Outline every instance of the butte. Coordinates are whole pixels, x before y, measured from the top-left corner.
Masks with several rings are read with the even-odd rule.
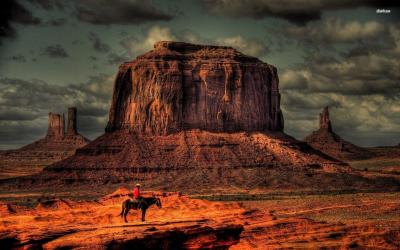
[[[48,129],[45,137],[18,149],[10,150],[0,151],[0,178],[9,178],[14,176],[29,175],[36,172],[40,172],[44,166],[46,166],[64,159],[75,154],[75,150],[86,145],[90,142],[87,138],[78,133],[77,124],[77,108],[71,106],[68,110],[67,130],[65,127],[64,114],[48,113]]]
[[[306,142],[314,148],[334,158],[344,161],[365,159],[374,157],[375,154],[367,149],[360,147],[349,142],[345,140],[335,133],[332,128],[332,124],[329,115],[329,108],[325,107],[322,112],[319,116],[319,129],[313,132],[304,139]]]

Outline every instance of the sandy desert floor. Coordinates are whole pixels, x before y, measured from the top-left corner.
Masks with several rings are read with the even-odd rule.
[[[25,248],[62,249],[78,248],[89,249],[121,249],[129,247],[164,249],[196,249],[200,248],[219,249],[305,249],[400,249],[400,193],[373,193],[310,195],[287,195],[263,197],[267,200],[254,200],[235,202],[221,202],[196,199],[177,193],[153,193],[159,196],[163,205],[161,209],[154,206],[149,209],[145,222],[140,222],[137,211],[131,212],[128,218],[129,223],[124,223],[118,215],[121,209],[121,202],[126,199],[127,190],[122,188],[112,194],[90,201],[78,201],[54,198],[41,201],[32,208],[1,203],[0,242],[1,249],[21,247]],[[147,195],[154,194],[148,191]]]
[[[275,223],[270,226],[262,227],[256,222],[246,225],[239,244],[231,249],[255,248],[266,249],[331,249],[347,249],[351,248],[362,249],[400,249],[400,193],[360,193],[358,194],[321,195],[295,196],[272,200],[262,201],[247,201],[240,204],[246,209],[258,209],[261,213],[270,215]]]
[[[119,216],[122,201],[128,198],[129,190],[116,184],[112,185],[85,188],[73,187],[38,189],[23,189],[16,191],[3,188],[0,192],[0,249],[124,249],[128,248],[143,249],[285,249],[400,249],[400,192],[384,192],[353,190],[322,191],[314,190],[229,190],[219,190],[211,194],[203,193],[189,196],[176,193],[146,192],[147,196],[155,195],[161,199],[163,205],[161,209],[154,206],[150,208],[146,216],[146,222],[141,222],[137,211],[132,211],[128,217],[129,223],[124,223]],[[359,170],[363,176],[388,176],[399,179],[399,160],[395,157],[383,157],[367,160],[350,162],[351,166]]]

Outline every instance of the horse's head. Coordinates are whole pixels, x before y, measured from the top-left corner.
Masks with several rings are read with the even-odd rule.
[[[156,198],[156,204],[158,208],[162,208],[162,206],[160,198]]]

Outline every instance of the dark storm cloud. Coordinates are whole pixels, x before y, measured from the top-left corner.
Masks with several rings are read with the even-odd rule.
[[[59,44],[55,44],[57,45],[52,45],[48,46],[43,49],[42,54],[52,58],[65,58],[69,56],[65,49]]]
[[[40,19],[32,15],[31,11],[26,8],[17,1],[15,0],[2,0],[0,3],[0,37],[6,37],[15,35],[15,29],[13,25],[15,23],[26,25],[33,24],[37,24],[42,23]]]
[[[350,9],[360,7],[384,8],[397,7],[400,5],[399,1],[381,0],[360,0],[356,1],[352,0],[328,0],[324,1],[316,0],[282,0],[278,1],[274,0],[254,0],[250,1],[246,0],[203,0],[202,2],[205,10],[211,14],[234,17],[246,17],[258,19],[269,17],[282,18],[294,23],[302,25],[310,21],[321,19],[322,13],[324,11]]]
[[[257,57],[262,57],[266,55],[269,51],[269,49],[265,43],[262,40],[258,39],[247,39],[239,35],[239,36],[228,37],[224,38],[220,38],[216,39],[215,43],[218,45],[230,46],[248,55],[254,56]]]
[[[308,41],[301,41],[297,48],[305,52],[304,63],[280,72],[280,83],[282,94],[282,105],[286,121],[286,131],[298,138],[303,138],[318,127],[318,114],[324,106],[330,106],[334,130],[346,139],[362,145],[392,145],[398,143],[400,127],[400,105],[400,74],[398,70],[400,66],[400,26],[396,24],[386,24],[374,22],[335,21],[338,25],[331,25],[330,32],[337,35],[331,35],[325,31],[327,20],[323,20],[319,23],[309,24],[299,29],[313,30],[309,35],[313,38]],[[309,50],[309,43],[317,48],[324,44],[336,49],[336,46],[346,44],[339,52],[331,53],[336,50]],[[339,36],[337,32],[342,32]]]
[[[120,41],[120,45],[127,51],[127,55],[131,57],[131,58],[152,49],[155,43],[159,41],[172,41],[174,40],[192,43],[203,44],[210,44],[226,46],[230,46],[238,50],[243,53],[248,55],[260,57],[264,56],[269,52],[269,48],[263,40],[255,38],[247,38],[240,35],[216,38],[214,39],[210,39],[203,37],[198,34],[187,29],[177,33],[175,32],[169,27],[154,25],[145,30],[141,36],[126,36]]]
[[[2,78],[0,81],[1,95],[0,93],[1,105],[7,106],[11,109],[20,107],[21,108],[25,108],[32,107],[33,109],[40,108],[38,109],[48,108],[49,103],[54,103],[55,107],[60,102],[58,101],[66,96],[72,96],[74,93],[68,88],[58,86],[50,85],[43,81],[39,80],[33,80],[29,81],[21,79],[13,78]]]
[[[0,107],[0,120],[3,121],[22,121],[31,120],[37,117],[38,115],[36,112],[32,112],[32,110],[29,110],[21,108],[15,108],[12,110],[9,109],[4,107]]]
[[[74,42],[73,40],[71,44],[76,45],[81,45],[84,43],[82,41],[78,40],[74,40]]]
[[[319,110],[323,107],[327,106],[334,107],[341,107],[341,103],[335,96],[330,93],[316,93],[310,94],[312,93],[306,91],[290,90],[281,90],[284,97],[284,101],[285,105],[290,107],[290,110],[295,111],[313,110],[315,111]]]
[[[377,21],[369,21],[363,22],[356,20],[350,21],[346,21],[336,17],[333,17],[324,19],[320,22],[312,22],[304,26],[286,25],[280,31],[281,35],[293,40],[316,44],[346,43],[356,42],[360,40],[379,39],[383,34],[387,32],[385,24]]]
[[[4,121],[0,120],[0,124],[2,128],[0,131],[0,139],[1,137],[0,146],[0,150],[3,149],[17,148],[32,142],[39,139],[45,135],[46,127],[46,122],[39,119],[36,119],[17,123],[13,121],[9,122],[10,121]]]
[[[107,120],[107,116],[112,93],[113,83],[114,77],[103,74],[90,77],[87,82],[78,84],[72,84],[65,86],[58,86],[52,85],[40,80],[27,80],[12,78],[0,78],[0,124],[1,128],[0,135],[0,141],[7,143],[19,142],[28,143],[39,138],[44,134],[47,127],[47,116],[48,112],[52,112],[65,113],[68,106],[76,106],[78,109],[78,129],[84,134],[90,136],[101,133],[104,129]]]
[[[92,45],[95,51],[102,53],[108,53],[110,50],[110,46],[102,41],[101,40],[99,36],[95,33],[94,32],[90,32],[89,37],[89,39],[92,43]]]
[[[115,54],[117,53],[110,53],[107,60],[108,64],[113,65],[118,65],[122,63],[130,60],[131,58],[129,56],[122,54],[124,55]]]
[[[12,61],[19,63],[25,63],[27,60],[25,56],[20,54],[21,55],[14,55],[9,58]]]
[[[391,47],[389,44],[380,44],[370,43],[366,44],[361,42],[347,51],[346,51],[340,54],[344,57],[348,58],[360,56],[364,56],[370,54],[375,54],[383,52],[390,51]]]
[[[309,69],[311,76],[309,80],[308,87],[311,90],[317,92],[333,92],[353,95],[351,94],[364,95],[380,93],[389,95],[400,92],[400,87],[399,83],[400,79],[400,74],[398,71],[400,64],[398,57],[389,57],[378,54],[371,54],[369,55],[355,56],[344,58],[338,62],[332,61],[331,63],[319,64],[310,64]]]
[[[61,10],[65,9],[65,2],[67,1],[53,0],[21,0],[24,1],[28,2],[31,4],[37,7],[39,7],[45,10],[52,10],[57,9]]]
[[[351,21],[340,26],[350,26],[353,28],[342,29],[342,38],[329,39],[329,45],[334,46],[346,40],[353,40],[352,46],[348,46],[347,50],[339,54],[331,55],[326,55],[326,50],[322,50],[322,52],[306,50],[305,63],[298,67],[285,70],[281,74],[281,78],[282,86],[288,89],[307,89],[312,92],[339,93],[346,95],[355,95],[384,94],[389,97],[396,93],[400,93],[400,74],[398,70],[400,67],[400,25],[387,25],[369,22],[361,23]],[[323,36],[325,25],[316,25],[313,33],[320,37]],[[317,48],[321,42],[326,45],[326,39],[320,39],[315,38],[311,40]],[[336,28],[332,28],[331,33],[335,33]]]
[[[77,18],[81,21],[96,24],[108,25],[111,24],[139,24],[151,21],[170,21],[173,17],[154,6],[152,2],[147,0],[81,0],[79,1],[75,1]]]
[[[103,74],[92,76],[87,82],[79,84],[72,84],[65,86],[60,86],[52,85],[40,80],[26,80],[14,78],[0,78],[0,102],[2,106],[2,110],[8,114],[14,110],[26,109],[31,111],[26,113],[29,118],[39,110],[47,110],[45,113],[52,111],[62,111],[68,106],[75,106],[79,107],[81,112],[91,116],[103,116],[107,113],[109,102],[111,98],[113,82],[113,77]],[[17,111],[19,119],[24,120],[21,116],[21,112]],[[94,110],[97,112],[92,112]]]
[[[57,18],[46,20],[36,17],[32,13],[32,8],[48,11],[52,11],[57,10],[63,12],[69,16],[75,16],[78,20],[94,24],[108,25],[113,24],[139,24],[152,21],[167,21],[172,20],[173,16],[157,8],[151,1],[145,0],[74,0],[70,1],[50,0],[0,0],[0,37],[12,37],[17,33],[13,24],[32,25],[37,25],[42,24],[54,26],[59,26],[63,25],[68,21],[64,18]]]
[[[288,89],[302,90],[305,89],[314,93],[339,93],[345,95],[362,95],[385,94],[388,98],[395,94],[400,93],[400,76],[398,69],[400,66],[399,60],[395,58],[388,58],[378,55],[370,55],[366,56],[361,56],[345,58],[337,62],[333,59],[331,63],[319,64],[310,63],[298,69],[292,69],[284,70],[281,74],[281,84],[283,88]]]
[[[45,24],[51,26],[61,26],[66,24],[67,23],[67,19],[63,18],[59,18],[55,19],[52,19],[48,21],[47,20]]]

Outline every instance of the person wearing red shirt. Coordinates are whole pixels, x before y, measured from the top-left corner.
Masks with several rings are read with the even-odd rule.
[[[138,203],[137,208],[139,210],[141,206],[142,196],[141,198],[140,189],[140,184],[136,184],[134,189],[133,190],[133,195],[134,201]]]
[[[134,199],[138,200],[140,197],[140,184],[136,184],[134,189],[133,190],[133,195]]]

